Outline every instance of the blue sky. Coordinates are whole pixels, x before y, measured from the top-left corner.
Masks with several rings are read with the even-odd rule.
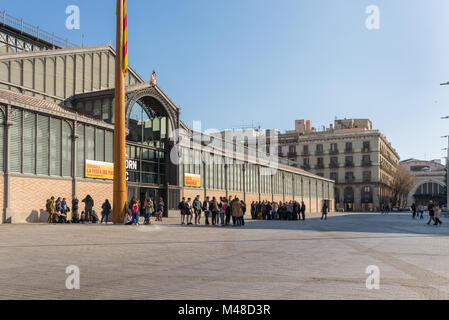
[[[448,144],[440,136],[449,134],[449,120],[439,120],[440,116],[449,115],[449,87],[440,87],[439,83],[449,81],[449,1],[445,0],[221,0],[128,0],[129,24],[129,62],[145,80],[149,80],[153,69],[158,72],[158,83],[183,110],[182,119],[191,127],[194,120],[201,120],[204,128],[226,129],[253,122],[267,128],[292,129],[295,119],[310,119],[316,127],[328,126],[336,118],[370,118],[392,143],[403,159],[411,157],[431,159],[443,157],[446,153],[440,150]],[[1,9],[6,9],[10,14],[77,43],[81,43],[81,34],[85,35],[87,44],[92,45],[115,40],[115,0],[49,0],[43,1],[15,0],[2,3]],[[69,31],[65,27],[65,7],[74,4],[79,5],[81,12],[81,29]],[[367,5],[377,5],[380,10],[380,30],[365,29],[366,10]]]

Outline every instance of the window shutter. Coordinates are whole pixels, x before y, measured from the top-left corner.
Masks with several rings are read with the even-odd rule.
[[[18,109],[12,109],[12,118],[11,116],[12,124],[10,131],[11,135],[10,140],[10,157],[11,155],[10,165],[11,172],[21,173],[21,163],[22,155],[21,157],[22,149],[22,111]]]
[[[81,178],[85,177],[85,126],[83,125],[79,125],[77,133],[78,137],[77,144],[77,176]]]
[[[95,160],[104,162],[105,160],[105,131],[97,128],[95,131],[96,140],[96,155]]]
[[[50,175],[55,176],[61,176],[61,120],[52,118],[51,117],[50,124]]]
[[[35,154],[36,154],[35,150],[36,142],[35,144],[36,132],[36,123],[35,125],[36,118],[36,114],[30,112],[24,111],[24,118],[23,125],[24,123],[23,134],[23,155],[24,153],[23,159],[24,163],[23,164],[23,169],[24,173],[33,174],[35,173]]]
[[[105,157],[105,161],[108,162],[113,163],[113,132],[107,131],[106,130],[105,137],[105,148],[106,152]]]
[[[72,134],[70,124],[65,121],[63,121],[62,126],[62,175],[65,177],[71,177],[72,175],[72,137],[71,139]]]
[[[38,133],[38,137],[37,166],[37,174],[45,175],[49,175],[49,118],[45,116],[38,115],[38,125],[37,129]]]
[[[95,141],[94,128],[90,126],[86,126],[85,129],[85,133],[86,137],[85,139],[86,143],[85,150],[86,160],[95,160]]]

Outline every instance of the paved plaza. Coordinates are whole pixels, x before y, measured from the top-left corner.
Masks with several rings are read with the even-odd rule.
[[[0,299],[187,299],[192,300],[217,299],[449,299],[449,219],[443,218],[443,225],[439,227],[425,225],[428,220],[412,220],[409,214],[391,214],[385,217],[378,214],[332,214],[327,222],[314,217],[306,222],[288,221],[248,221],[246,228],[181,227],[176,219],[166,219],[163,225],[144,226],[140,227],[87,225],[0,225]],[[80,268],[80,290],[66,290],[66,267],[74,264]],[[372,264],[380,268],[380,290],[366,289],[366,268]]]

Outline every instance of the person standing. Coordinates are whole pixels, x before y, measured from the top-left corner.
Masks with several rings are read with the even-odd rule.
[[[45,203],[45,207],[48,213],[48,223],[56,223],[56,216],[57,216],[56,212],[55,201],[55,197],[50,197],[52,198],[48,199],[46,205]]]
[[[67,224],[68,219],[67,221],[68,212],[70,212],[70,208],[68,206],[66,198],[63,198],[60,204],[60,207],[61,217],[65,224],[66,222]]]
[[[147,225],[151,224],[151,216],[154,212],[154,203],[152,199],[150,198],[146,198],[144,204],[145,218],[145,222],[143,222]]]
[[[429,220],[427,224],[430,225],[430,224],[433,220],[435,223],[434,212],[435,206],[432,200],[430,200],[428,206],[429,216]]]
[[[160,197],[157,203],[156,208],[156,221],[160,221],[161,222],[163,221],[163,217],[165,210],[165,205],[164,201],[162,197]]]
[[[327,220],[328,208],[326,202],[323,203],[322,211],[322,215],[321,220]]]
[[[178,205],[178,208],[180,212],[181,218],[181,225],[185,225],[186,224],[185,220],[186,216],[186,200],[184,196],[181,201]]]
[[[225,226],[225,218],[227,203],[226,204],[226,199],[222,198],[220,204],[220,210],[219,212],[221,225],[224,226]],[[217,223],[218,225],[218,222]]]
[[[273,205],[273,220],[278,220],[278,214],[279,206],[277,202],[274,202]]]
[[[201,204],[200,197],[198,194],[197,196],[193,202],[193,208],[195,216],[195,225],[200,225],[201,223]]]
[[[210,225],[209,221],[210,211],[210,197],[206,197],[206,199],[203,203],[202,210],[204,211],[205,217],[205,223],[208,227]]]
[[[212,225],[215,226],[219,223],[218,218],[219,211],[219,207],[217,201],[215,197],[213,197],[211,202],[210,205],[210,209],[212,213]]]
[[[89,195],[88,195],[81,201],[85,203],[85,219],[87,223],[91,224],[92,222],[92,211],[94,206],[94,202],[93,198]]]
[[[78,223],[80,222],[79,207],[79,201],[76,195],[74,195],[72,201],[72,223]]]
[[[110,203],[108,199],[106,199],[104,203],[103,202],[101,209],[102,207],[102,216],[100,224],[104,224],[103,223],[104,220],[107,226],[109,219],[109,217],[112,208]]]
[[[301,208],[301,216],[303,221],[305,221],[306,206],[304,202],[305,201],[302,201]]]
[[[138,201],[134,196],[132,200],[131,199],[132,215],[132,224],[136,225],[136,227],[139,223],[139,210],[140,212],[139,203]]]
[[[418,211],[420,220],[424,219],[423,215],[424,213],[424,207],[421,203],[418,207]]]
[[[233,221],[233,226],[239,226],[241,223],[241,219],[243,216],[242,205],[238,197],[235,197],[235,198],[232,202],[231,206],[232,210],[231,209]]]
[[[256,214],[256,205],[254,201],[251,204],[251,217],[254,221],[255,220]]]
[[[187,220],[187,225],[192,225],[192,215],[193,215],[192,211],[191,202],[191,198],[188,198],[187,202],[185,204],[185,209]]]
[[[226,226],[230,225],[232,213],[232,197],[228,198],[230,199],[226,204],[226,208],[225,212],[226,218],[225,224]]]
[[[240,219],[240,224],[241,226],[245,226],[245,222],[244,218],[247,210],[247,206],[245,202],[242,199],[241,203],[242,211],[243,214],[241,218]]]

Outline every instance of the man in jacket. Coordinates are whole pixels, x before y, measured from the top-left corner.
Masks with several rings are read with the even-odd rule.
[[[55,206],[55,202],[54,204],[55,199],[56,198],[52,197],[46,201],[46,211],[47,211],[49,215],[48,219],[48,223],[55,223],[56,217],[57,216]]]
[[[210,209],[212,213],[212,225],[215,226],[218,224],[218,219],[219,207],[217,201],[215,197],[213,197],[211,202],[210,205]]]

